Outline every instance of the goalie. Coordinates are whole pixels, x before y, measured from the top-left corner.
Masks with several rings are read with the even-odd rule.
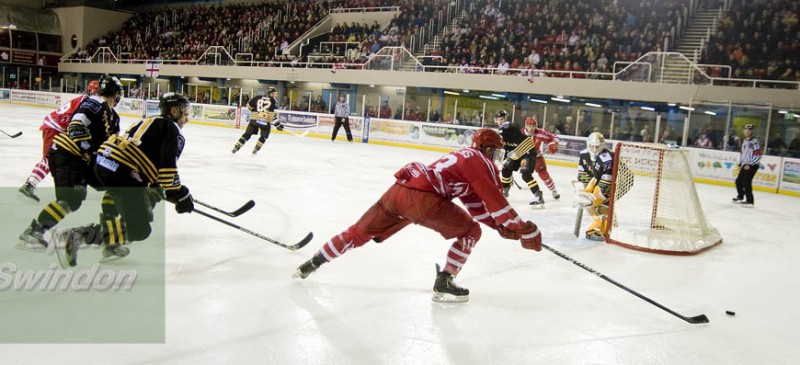
[[[577,200],[580,205],[584,206],[592,218],[592,222],[586,231],[586,238],[603,242],[606,231],[606,213],[613,173],[613,153],[606,148],[605,140],[602,134],[594,131],[587,139],[587,148],[580,152],[578,168],[578,181],[583,184],[583,190],[578,192]]]
[[[244,134],[239,139],[232,150],[234,154],[255,134],[259,132],[259,137],[257,143],[252,152],[253,155],[257,154],[269,136],[273,124],[279,131],[283,131],[283,126],[280,122],[276,121],[277,117],[275,111],[277,104],[275,97],[277,90],[274,88],[270,87],[266,96],[260,95],[253,97],[247,104],[247,108],[251,113],[250,120]]]

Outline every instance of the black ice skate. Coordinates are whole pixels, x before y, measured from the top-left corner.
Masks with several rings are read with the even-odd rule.
[[[58,261],[61,268],[65,269],[76,266],[80,239],[80,233],[72,229],[66,229],[61,231],[54,233],[54,237],[53,242]]]
[[[433,288],[434,293],[432,300],[436,302],[467,302],[469,299],[469,290],[465,288],[460,287],[453,282],[454,278],[450,273],[440,270],[440,266],[436,263],[436,268],[437,276]]]
[[[590,240],[597,241],[605,241],[605,237],[598,231],[594,230],[596,231],[587,232],[586,234],[586,238]]]
[[[35,195],[35,187],[30,182],[26,181],[26,183],[18,190],[22,195],[35,201],[36,202],[40,202],[40,201],[39,197]]]
[[[551,191],[554,200],[558,200],[560,199],[560,195],[555,188]]]
[[[742,197],[737,196],[732,199],[733,204],[734,203],[744,203],[745,201],[746,200]]]
[[[296,278],[304,279],[319,268],[322,264],[326,262],[325,258],[319,254],[315,254],[313,257],[302,264],[298,267],[296,272],[291,277]]]
[[[509,195],[510,185],[508,186],[503,186],[503,190],[502,192],[504,197],[509,197]]]
[[[531,208],[535,208],[539,209],[544,208],[544,202],[543,195],[541,191],[534,192],[535,198],[532,202],[531,200],[530,204]]]
[[[113,246],[109,245],[105,246],[102,253],[102,257],[100,260],[101,263],[105,263],[115,261],[122,258],[126,257],[130,252],[128,248],[118,244]]]
[[[43,237],[45,230],[35,219],[33,219],[30,226],[25,229],[19,236],[19,243],[15,246],[20,249],[36,251],[47,248],[48,243]]]

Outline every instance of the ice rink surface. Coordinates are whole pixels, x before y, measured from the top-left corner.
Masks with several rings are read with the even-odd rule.
[[[756,191],[756,208],[750,210],[731,204],[734,187],[696,185],[708,220],[721,232],[725,243],[697,256],[680,257],[649,254],[572,237],[574,215],[569,181],[577,176],[574,168],[548,167],[563,198],[557,202],[545,191],[546,209],[530,210],[531,192],[512,188],[510,201],[522,216],[537,223],[543,233],[543,242],[613,279],[686,316],[706,313],[712,322],[702,325],[688,324],[547,251],[532,252],[484,227],[484,234],[456,282],[472,291],[466,304],[440,304],[431,301],[435,262],[443,263],[450,243],[428,229],[412,225],[383,244],[369,243],[324,266],[306,280],[291,279],[294,270],[332,236],[349,227],[393,182],[392,173],[409,161],[434,162],[442,153],[274,133],[259,154],[251,157],[254,137],[234,156],[230,151],[242,130],[188,124],[183,130],[188,142],[179,164],[180,177],[196,198],[230,210],[253,198],[257,204],[251,211],[231,221],[282,242],[293,243],[312,230],[316,238],[302,250],[292,252],[193,213],[180,215],[168,204],[166,222],[166,344],[1,344],[0,363],[9,364],[468,364],[796,364],[800,356],[796,338],[800,322],[797,300],[800,296],[800,245],[795,235],[800,222],[800,199]],[[0,104],[0,129],[10,133],[20,130],[25,134],[15,140],[0,135],[0,186],[17,189],[26,179],[41,150],[41,135],[37,129],[49,109]],[[13,300],[14,292],[0,292],[0,310]],[[0,254],[9,254],[16,242],[3,242]],[[38,189],[53,189],[50,177]],[[119,315],[138,315],[132,307]],[[137,243],[131,244],[132,256],[137,254]],[[59,311],[58,302],[46,304]]]

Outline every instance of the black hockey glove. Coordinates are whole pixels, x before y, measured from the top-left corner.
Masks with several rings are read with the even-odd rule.
[[[179,190],[174,192],[170,191],[166,192],[166,199],[171,203],[175,204],[176,211],[179,213],[191,213],[194,209],[193,199],[187,187],[181,186]]]
[[[276,122],[274,125],[278,131],[282,131],[284,130],[284,126],[279,122]]]

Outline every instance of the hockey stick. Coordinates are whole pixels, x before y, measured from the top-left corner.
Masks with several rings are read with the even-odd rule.
[[[198,200],[197,199],[193,199],[194,202],[200,205],[211,209],[215,211],[226,215],[232,217],[236,217],[248,211],[254,207],[255,203],[253,200],[250,200],[243,205],[239,208],[231,212],[225,211],[209,204]]]
[[[310,132],[307,130],[301,133],[296,132],[291,130],[285,129],[283,130],[293,135],[300,137],[304,137]]]
[[[22,131],[20,131],[14,134],[13,135],[6,132],[2,130],[0,130],[0,132],[1,132],[7,136],[11,138],[16,138],[22,135],[23,134]]]
[[[704,314],[691,317],[687,317],[678,313],[655,301],[623,285],[595,270],[552,248],[544,244],[541,244],[542,247],[562,258],[607,281],[622,289],[659,308],[691,324],[696,324],[709,323],[708,317]]]
[[[575,220],[573,232],[574,236],[577,238],[579,237],[580,229],[582,222],[584,207],[579,204],[575,204],[579,206],[578,207]],[[577,194],[583,190],[578,181],[572,180],[573,186]]]
[[[205,212],[194,208],[193,212],[201,215],[216,221],[232,227],[249,234],[277,245],[293,251],[297,250],[303,247],[309,243],[313,237],[313,233],[309,232],[302,240],[295,244],[291,245],[287,245],[275,240],[257,233],[228,221]]]
[[[512,181],[515,186],[520,190],[523,190],[522,186],[519,184],[518,183],[514,177],[512,173]]]

